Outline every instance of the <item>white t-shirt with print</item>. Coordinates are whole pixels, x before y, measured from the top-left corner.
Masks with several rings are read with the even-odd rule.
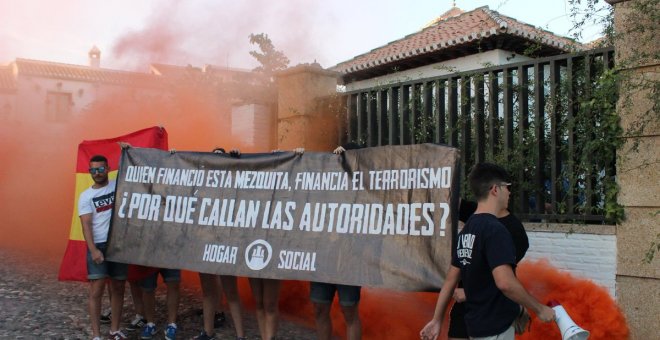
[[[106,186],[97,189],[90,187],[80,194],[78,205],[79,216],[92,213],[92,230],[94,243],[106,242],[107,238],[114,204],[116,181],[112,180]]]

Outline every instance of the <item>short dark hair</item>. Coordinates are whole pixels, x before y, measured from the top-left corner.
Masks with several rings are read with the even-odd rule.
[[[510,177],[505,169],[495,164],[489,163],[479,163],[473,167],[468,177],[469,185],[473,195],[479,201],[487,198],[488,193],[493,185],[502,183],[503,182],[510,182]]]
[[[90,162],[105,162],[106,166],[108,163],[108,161],[106,157],[102,155],[95,155],[91,157]]]

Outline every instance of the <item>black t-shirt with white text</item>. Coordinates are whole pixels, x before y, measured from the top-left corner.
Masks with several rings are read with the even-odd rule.
[[[512,324],[520,310],[518,305],[503,294],[497,287],[491,270],[501,265],[509,265],[514,269],[516,264],[516,250],[513,243],[511,234],[497,219],[493,214],[474,214],[468,220],[462,231],[458,234],[457,247],[452,254],[452,265],[461,269],[461,278],[466,296],[466,310],[465,321],[467,325],[469,337],[481,337],[497,335],[507,330]]]

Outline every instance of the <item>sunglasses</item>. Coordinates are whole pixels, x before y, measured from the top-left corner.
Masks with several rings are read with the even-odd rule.
[[[89,173],[93,175],[96,174],[101,173],[105,173],[107,169],[106,167],[102,166],[101,167],[91,168],[89,168]]]
[[[501,183],[497,185],[500,187],[506,187],[510,192],[512,188],[512,183]]]

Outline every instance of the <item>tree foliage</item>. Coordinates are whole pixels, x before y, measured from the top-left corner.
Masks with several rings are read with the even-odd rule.
[[[287,68],[290,61],[282,51],[276,50],[268,35],[264,33],[258,34],[250,34],[249,37],[250,43],[258,46],[259,51],[251,51],[248,53],[259,62],[260,66],[254,68],[254,71],[270,75],[277,71],[282,70]]]

